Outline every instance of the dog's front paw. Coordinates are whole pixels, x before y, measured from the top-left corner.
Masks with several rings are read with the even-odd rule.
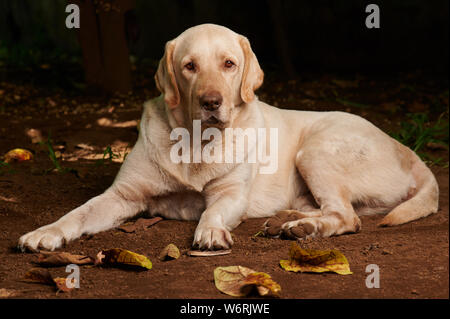
[[[215,227],[201,226],[199,225],[196,230],[194,237],[193,247],[204,250],[213,250],[228,249],[232,246],[233,242],[230,232],[224,228],[219,227]]]
[[[22,236],[19,240],[18,247],[23,251],[28,249],[34,252],[39,251],[39,249],[42,249],[51,251],[62,246],[64,242],[64,235],[62,231],[59,227],[55,226],[47,225],[36,230],[28,233]]]

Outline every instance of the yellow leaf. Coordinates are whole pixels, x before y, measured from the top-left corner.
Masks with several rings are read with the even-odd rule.
[[[281,289],[280,285],[273,281],[270,275],[262,272],[257,272],[244,266],[230,266],[226,267],[217,267],[214,271],[214,278],[217,289],[226,294],[237,297],[247,296],[255,286],[260,295],[263,296],[270,294],[277,296],[280,293]]]
[[[11,150],[5,154],[4,158],[4,162],[9,163],[16,161],[20,162],[25,161],[31,160],[33,158],[33,154],[29,151],[24,149],[18,148]]]
[[[326,251],[307,249],[303,249],[293,241],[289,253],[290,257],[289,260],[281,260],[280,264],[282,268],[288,271],[299,272],[313,272],[317,273],[328,272],[334,272],[343,275],[353,274],[350,270],[349,264],[345,256],[339,250],[324,250]]]
[[[120,265],[135,266],[150,269],[152,268],[152,264],[150,260],[145,256],[126,250],[118,248],[113,248],[115,249],[104,250],[100,252],[97,256],[96,264]]]
[[[165,260],[178,259],[180,256],[180,252],[178,248],[173,244],[169,244],[163,249],[159,256],[159,259],[163,261]]]

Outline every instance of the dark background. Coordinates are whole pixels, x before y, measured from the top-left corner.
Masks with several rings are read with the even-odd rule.
[[[223,1],[161,0],[143,1],[137,0],[136,8],[137,21],[141,32],[138,41],[130,46],[131,52],[139,61],[146,60],[155,63],[163,54],[164,43],[191,26],[203,23],[214,23],[223,25],[248,37],[264,69],[298,74],[304,71],[377,71],[382,72],[425,68],[435,73],[448,74],[448,20],[449,6],[447,0],[421,1],[417,0],[373,1],[350,0],[344,1],[323,0],[313,1],[297,1],[235,0]],[[59,0],[0,0],[0,59],[3,63],[16,64],[55,59],[75,59],[81,55],[75,31],[65,28],[64,22],[66,15],[64,8],[71,1]],[[381,29],[367,29],[364,22],[367,15],[364,8],[371,3],[379,4],[381,14]],[[295,70],[286,69],[291,63]],[[287,53],[283,57],[283,46]]]

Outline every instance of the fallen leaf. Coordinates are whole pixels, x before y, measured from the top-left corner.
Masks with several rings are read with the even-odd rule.
[[[57,291],[70,292],[73,288],[67,287],[66,282],[66,278],[59,278],[61,277],[53,278],[48,270],[43,268],[32,268],[24,275],[24,281],[28,282],[46,284],[55,287]],[[75,282],[74,285],[75,287]]]
[[[30,139],[31,137],[31,142],[34,144],[36,144],[44,141],[41,131],[36,129],[28,129],[26,132],[27,135]]]
[[[47,100],[50,106],[55,107],[57,105],[55,101],[50,98],[47,99]]]
[[[112,126],[113,122],[111,119],[106,118],[102,117],[104,118],[100,118],[97,120],[97,124],[100,126]]]
[[[247,296],[255,287],[261,296],[271,295],[278,296],[281,290],[280,285],[273,281],[270,275],[262,272],[257,272],[249,268],[241,266],[230,266],[226,267],[217,267],[214,271],[214,278],[217,289],[226,294],[237,297]]]
[[[100,251],[97,255],[95,262],[96,265],[100,264],[111,265],[120,265],[141,267],[143,268],[150,269],[152,268],[152,264],[150,260],[145,256],[126,250],[119,248],[113,248],[115,249],[104,250]]]
[[[65,252],[49,252],[41,251],[38,256],[38,260],[35,262],[42,266],[61,266],[71,264],[75,264],[80,265],[91,264],[95,262],[91,257],[83,255],[76,255]]]
[[[8,198],[1,195],[0,196],[0,200],[13,203],[17,203],[18,202],[16,198],[12,197]]]
[[[103,251],[99,251],[101,252],[98,252],[95,258],[94,263],[96,265],[101,265],[103,262],[104,257],[105,259],[105,254],[104,256]]]
[[[72,287],[67,287],[67,283],[66,278],[65,278],[58,277],[53,279],[57,289],[59,290],[57,291],[69,292],[73,290],[76,284],[76,279],[74,278],[72,278]]]
[[[5,154],[4,158],[4,162],[9,163],[15,161],[19,162],[31,160],[33,158],[33,154],[29,151],[24,149],[18,148],[11,150]]]
[[[194,250],[190,250],[186,253],[190,256],[197,257],[208,257],[213,256],[226,255],[231,253],[231,249],[227,249],[229,250],[214,250],[208,251]]]
[[[94,147],[84,143],[80,143],[78,144],[74,147],[81,149],[92,151],[94,150]]]
[[[289,260],[281,260],[280,264],[282,268],[288,271],[299,272],[313,272],[317,273],[328,272],[334,272],[343,275],[353,274],[350,270],[349,264],[345,256],[339,250],[323,250],[303,249],[293,241],[289,253],[290,257]]]
[[[50,285],[54,285],[55,283],[53,280],[53,278],[50,273],[47,269],[39,268],[32,268],[24,275],[24,280],[28,282],[40,283]]]
[[[100,126],[119,128],[137,127],[139,124],[137,120],[133,120],[122,122],[115,122],[112,120],[108,118],[102,117],[97,120],[97,124]],[[109,108],[108,112],[111,113],[110,109]]]
[[[178,248],[173,244],[169,244],[163,249],[159,256],[159,259],[163,261],[166,260],[178,259],[180,256],[180,252]]]
[[[139,218],[136,222],[129,224],[128,223],[123,225],[118,228],[119,229],[127,233],[130,233],[134,232],[139,228],[145,229],[157,223],[162,220],[164,219],[160,217],[155,217],[150,219],[144,218]]]
[[[0,288],[0,298],[5,298],[14,297],[20,294],[19,293],[19,292],[13,289],[10,289]]]

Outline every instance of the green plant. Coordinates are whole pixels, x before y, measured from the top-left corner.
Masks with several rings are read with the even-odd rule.
[[[113,152],[110,146],[107,146],[105,150],[104,149],[103,158],[101,159],[96,161],[96,165],[104,165],[105,161],[106,160],[111,163],[113,159],[121,157],[120,156],[120,155]]]
[[[56,156],[52,145],[52,141],[49,134],[49,136],[45,142],[39,142],[39,144],[46,147],[48,152],[48,155],[53,164],[57,171],[62,172],[63,170],[63,169],[58,160]]]
[[[49,158],[53,164],[54,168],[48,169],[46,173],[53,170],[55,168],[57,172],[62,173],[68,173],[66,172],[76,173],[76,170],[72,168],[68,168],[62,167],[57,158],[53,147],[53,143],[51,139],[51,133],[49,133],[49,135],[46,141],[44,142],[39,142],[39,144],[47,148]]]
[[[449,136],[449,127],[448,118],[444,119],[446,113],[442,113],[434,124],[431,123],[427,114],[425,113],[411,113],[407,115],[407,120],[402,122],[399,130],[395,132],[390,132],[391,136],[403,144],[409,147],[420,156],[423,160],[431,162],[433,164],[437,164],[441,162],[443,158],[435,158],[428,154],[423,152],[424,148],[431,143],[439,145],[448,150]]]

